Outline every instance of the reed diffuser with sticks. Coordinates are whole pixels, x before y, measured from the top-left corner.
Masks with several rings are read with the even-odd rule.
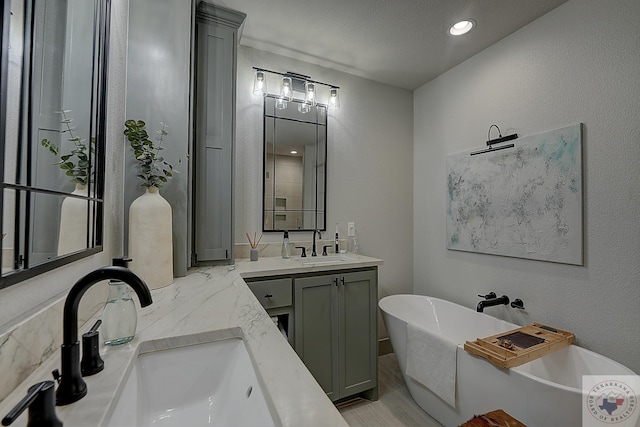
[[[250,233],[245,233],[249,242],[250,246],[250,261],[257,261],[258,259],[258,251],[257,247],[260,242],[262,238],[262,234],[258,239],[256,231],[254,233],[253,240],[249,234]]]

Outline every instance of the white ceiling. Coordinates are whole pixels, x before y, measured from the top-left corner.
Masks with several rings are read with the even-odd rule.
[[[567,0],[300,0],[207,0],[213,3],[248,14],[240,44],[323,66],[406,89],[413,90],[536,19]],[[448,35],[447,30],[454,23],[466,17],[476,21],[477,27],[465,36],[453,37]]]

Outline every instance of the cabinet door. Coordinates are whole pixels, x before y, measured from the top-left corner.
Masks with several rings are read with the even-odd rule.
[[[195,122],[195,228],[194,233],[196,262],[231,259],[232,255],[232,198],[234,119],[235,39],[235,29],[202,19],[197,20],[197,54]]]
[[[336,275],[328,275],[314,277],[294,279],[295,349],[301,359],[331,400],[338,399],[339,375],[337,355],[339,330],[337,308],[338,288]]]
[[[364,272],[345,273],[339,277],[340,296],[339,301],[339,314],[341,329],[339,348],[339,365],[341,369],[340,382],[340,397],[344,397],[377,387],[377,279],[375,271],[362,271]]]

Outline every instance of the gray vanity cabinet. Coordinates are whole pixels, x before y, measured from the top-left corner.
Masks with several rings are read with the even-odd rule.
[[[277,327],[292,346],[294,345],[293,299],[292,298],[292,280],[289,276],[280,278],[264,279],[246,279],[248,286],[260,303],[275,322]]]
[[[195,217],[194,230],[194,252],[192,256],[193,263],[212,261],[233,261],[233,171],[235,136],[235,105],[237,46],[239,38],[238,31],[246,15],[203,2],[198,7],[196,23],[196,66],[195,91],[194,204]]]
[[[373,400],[377,399],[377,272],[375,268],[356,272],[338,272],[317,276],[294,278],[294,298],[295,350],[332,401],[367,391],[365,397]]]

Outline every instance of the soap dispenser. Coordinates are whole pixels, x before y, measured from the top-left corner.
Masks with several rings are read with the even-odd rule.
[[[348,232],[347,243],[347,251],[355,254],[359,253],[359,247],[356,235],[355,226],[351,227]]]
[[[132,298],[129,287],[126,283],[118,280],[111,280],[109,283],[109,291],[107,301],[104,308],[102,318],[102,333],[105,345],[115,346],[127,343],[131,341],[135,335],[137,324],[137,316],[135,304]],[[117,258],[113,258],[113,266],[127,267],[128,262],[132,259]]]
[[[283,240],[281,251],[282,258],[287,259],[291,258],[291,253],[289,241],[289,236],[288,231],[284,231]]]

